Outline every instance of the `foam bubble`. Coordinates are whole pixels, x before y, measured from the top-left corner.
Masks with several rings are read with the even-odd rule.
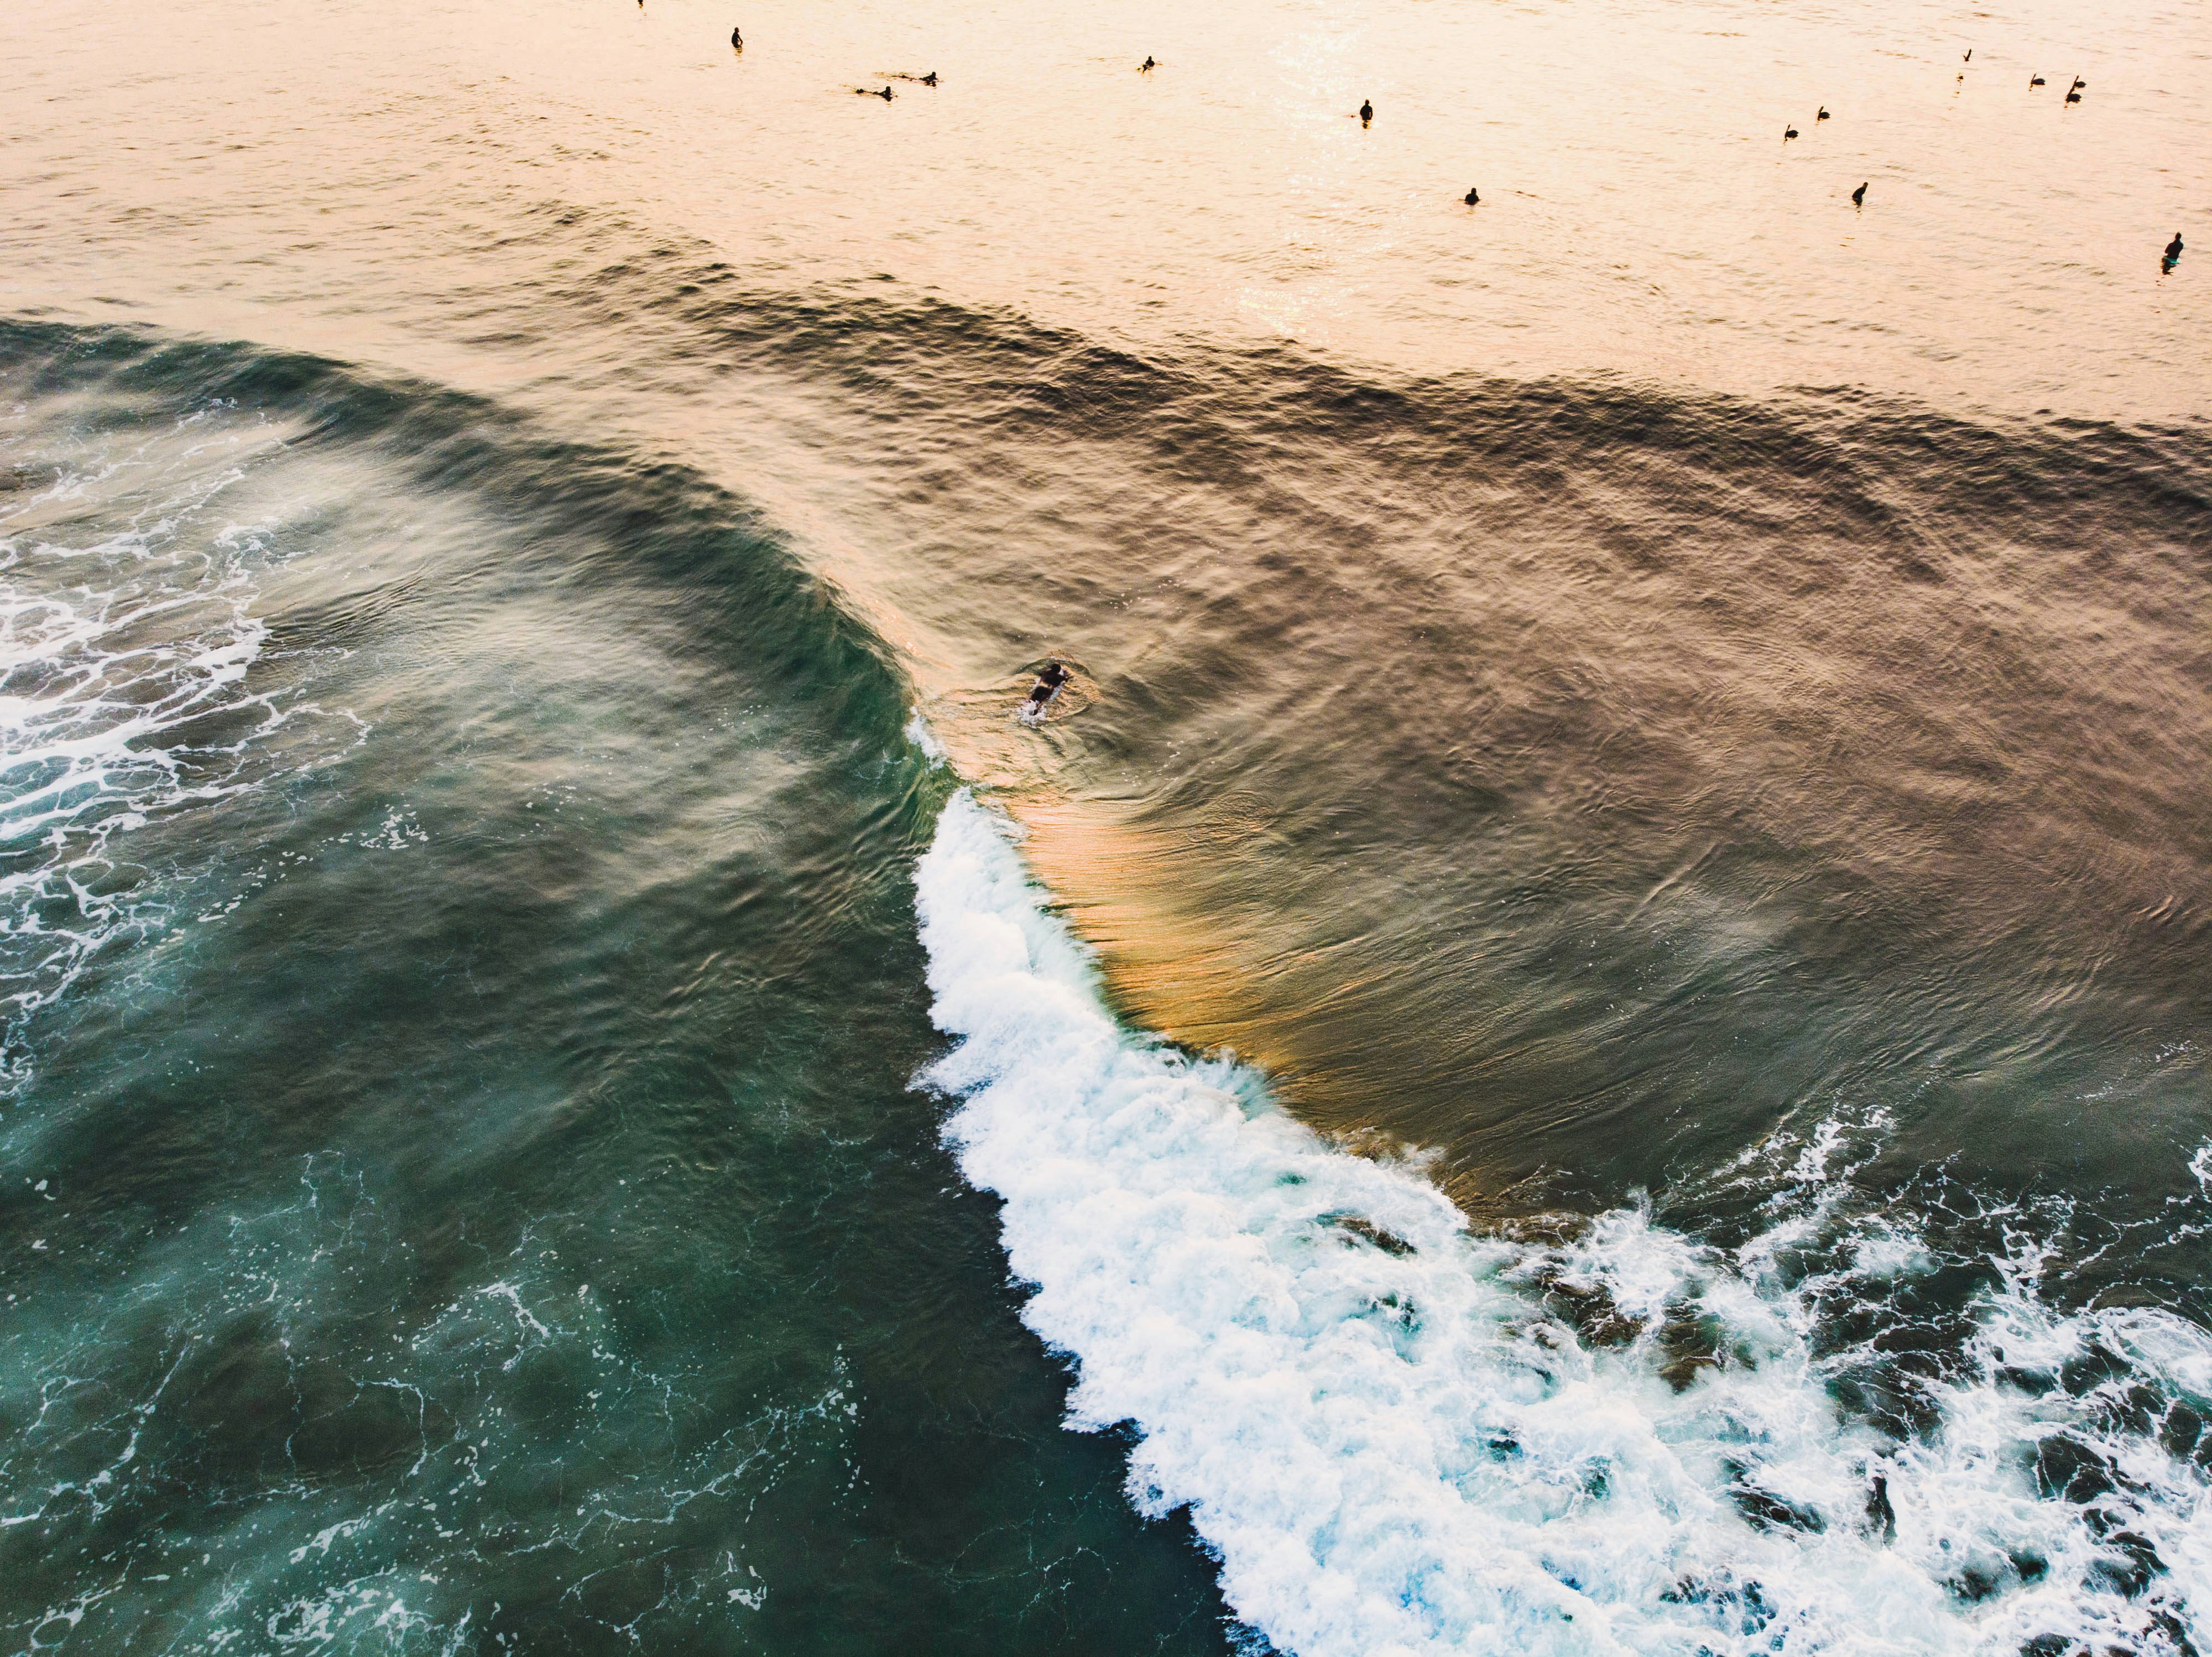
[[[21,1023],[55,1000],[112,944],[160,930],[171,920],[171,902],[141,880],[118,847],[121,838],[176,812],[203,807],[354,746],[364,733],[359,720],[306,701],[295,685],[257,688],[254,673],[270,635],[254,611],[257,567],[266,559],[266,532],[228,524],[204,536],[198,529],[215,499],[246,474],[234,462],[166,477],[160,461],[98,454],[61,472],[48,495],[74,500],[88,532],[74,542],[26,533],[0,537],[0,1004],[8,1008],[4,1081],[19,1087],[27,1072]],[[149,480],[167,491],[151,505],[134,498]],[[102,529],[100,500],[118,494],[108,520],[126,527]]]
[[[925,717],[919,706],[911,710],[909,720],[903,731],[905,737],[924,757],[933,767],[943,767],[946,762],[946,751]]]
[[[1304,1657],[1411,1657],[1412,1653],[1959,1653],[2114,1648],[2175,1654],[2201,1643],[2212,1517],[2206,1479],[2176,1435],[2212,1397],[2212,1338],[2158,1310],[2055,1314],[2036,1295],[2040,1256],[2025,1243],[2000,1261],[1961,1348],[1941,1365],[1899,1369],[1888,1348],[1838,1333],[1924,1267],[1928,1247],[1906,1220],[1843,1214],[1835,1173],[1873,1124],[1832,1121],[1772,1155],[1771,1224],[1727,1252],[1620,1209],[1548,1246],[1480,1235],[1418,1171],[1346,1154],[1281,1113],[1255,1073],[1224,1059],[1200,1061],[1119,1026],[1103,1008],[1089,956],[1038,901],[1003,826],[963,792],[947,806],[916,881],[936,1022],[958,1042],[925,1079],[961,1100],[945,1130],[969,1179],[1002,1197],[1004,1239],[1032,1330],[1078,1365],[1068,1424],[1084,1431],[1133,1423],[1129,1495],[1149,1516],[1187,1507],[1237,1613],[1280,1650]],[[1921,1427],[1897,1429],[1840,1402],[1842,1382],[1869,1378],[1913,1390]]]

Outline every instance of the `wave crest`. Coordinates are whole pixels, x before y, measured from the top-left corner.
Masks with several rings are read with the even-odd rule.
[[[1034,1331],[1079,1366],[1068,1423],[1081,1431],[1133,1424],[1129,1495],[1149,1516],[1187,1506],[1237,1612],[1277,1648],[1308,1657],[1408,1657],[1419,1653],[2051,1652],[2110,1647],[2179,1654],[2202,1643],[2201,1587],[2212,1556],[2212,1492],[2194,1451],[2212,1364],[2205,1332],[2162,1311],[2053,1313],[2035,1295],[2035,1250],[2016,1249],[1954,1364],[1925,1373],[1852,1319],[1928,1264],[1907,1217],[1840,1216],[1820,1168],[1838,1136],[1816,1136],[1780,1175],[1774,1225],[1741,1248],[1723,1252],[1621,1209],[1551,1245],[1480,1236],[1418,1171],[1341,1152],[1278,1111],[1260,1077],[1226,1057],[1200,1061],[1121,1027],[1103,1007],[1088,953],[1042,906],[1003,825],[963,792],[948,803],[916,882],[936,1023],[959,1041],[922,1079],[961,1098],[945,1130],[969,1180],[1003,1199],[1004,1240]],[[1888,1355],[1887,1385],[1918,1389],[1927,1427],[1894,1433],[1843,1405],[1832,1383]],[[1833,1270],[1786,1273],[1776,1261],[1826,1228]]]

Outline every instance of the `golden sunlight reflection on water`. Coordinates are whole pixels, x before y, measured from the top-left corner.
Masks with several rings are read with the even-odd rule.
[[[1436,478],[1458,455],[1446,430],[1382,488],[1375,451],[1301,451],[1285,490],[1240,442],[1273,411],[1237,405],[1238,351],[1256,344],[1384,385],[1457,376],[1744,394],[1831,387],[1970,417],[2201,422],[2212,298],[2212,13],[2189,0],[1972,4],[1231,0],[1212,6],[669,0],[308,0],[284,8],[119,0],[96,11],[19,5],[0,15],[0,312],[234,336],[444,381],[698,469],[756,503],[903,658],[963,775],[1023,801],[1036,863],[1107,953],[1125,1006],[1197,1045],[1227,1040],[1275,1069],[1327,1120],[1362,1118],[1375,1090],[1335,1062],[1370,1040],[1340,1009],[1380,970],[1314,895],[1285,888],[1318,866],[1269,848],[1263,813],[1160,829],[1146,789],[1249,786],[1163,756],[1170,740],[1131,706],[1252,664],[1220,643],[1224,617],[1297,567],[1292,612],[1337,580],[1414,594],[1233,734],[1245,753],[1272,752],[1290,708],[1364,682],[1364,658],[1427,658],[1427,639],[1514,613],[1496,591],[1430,605],[1415,590],[1440,574],[1487,567],[1550,628],[1573,710],[1648,627],[1640,576],[1585,576],[1618,611],[1601,629],[1565,571],[1595,542],[1571,490]],[[1191,369],[1191,428],[1236,451],[1210,475],[1133,406],[1128,433],[1000,429],[962,396],[1066,370],[1022,355],[1073,340]],[[1764,682],[1735,663],[1768,648],[1796,662],[1804,630],[1757,590],[1702,659],[1698,611],[1729,571],[1685,556],[1660,685],[1685,699]],[[1026,661],[1048,648],[1086,652],[1103,715],[1032,736],[1008,724]],[[1547,683],[1541,650],[1505,625],[1462,655],[1513,692]],[[757,295],[833,295],[792,323],[783,357],[725,322]],[[1892,594],[1830,624],[1854,670],[1879,688],[1887,667],[1855,655]],[[907,355],[860,311],[869,296],[941,330]],[[1623,541],[1673,520],[1617,478]],[[1325,987],[1258,1012],[1279,970]],[[1475,764],[1435,746],[1384,779]],[[1823,692],[1790,678],[1782,711],[1826,707]],[[2196,246],[2166,274],[2158,253],[2177,228]],[[1177,534],[1187,580],[1154,582]]]
[[[2203,7],[2158,0],[2091,13],[2046,0],[1998,7],[1558,4],[1462,5],[1256,0],[1212,8],[981,4],[938,9],[672,0],[371,6],[343,0],[252,12],[193,0],[81,11],[16,7],[0,25],[11,214],[0,304],[98,315],[102,302],[184,326],[271,306],[361,315],[453,257],[497,270],[507,215],[558,203],[705,239],[754,278],[781,283],[872,277],[1133,342],[1240,330],[1407,371],[1661,375],[1734,391],[1844,383],[2022,411],[2173,417],[2198,412],[2209,308],[2191,261],[2161,279],[2158,250],[2212,210],[2212,27]],[[851,95],[860,84],[896,86],[891,103]],[[884,78],[935,70],[937,88]]]

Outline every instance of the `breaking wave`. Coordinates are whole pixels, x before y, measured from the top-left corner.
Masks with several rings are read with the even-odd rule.
[[[1003,1239],[1036,1334],[1075,1364],[1071,1428],[1133,1428],[1128,1494],[1147,1516],[1187,1508],[1237,1613],[1276,1648],[1304,1657],[1406,1657],[1422,1653],[2190,1653],[2206,1645],[2212,1502],[2199,1441],[2212,1400],[2212,1337],[2174,1314],[2141,1307],[2060,1313],[2038,1295],[2050,1247],[2036,1213],[1946,1196],[1973,1224],[1945,1232],[1935,1212],[1847,1201],[1854,1157],[1882,1133],[1880,1117],[1779,1136],[1715,1178],[1765,1187],[1751,1236],[1733,1246],[1698,1240],[1630,1208],[1532,1236],[1482,1235],[1407,1161],[1395,1165],[1346,1153],[1282,1113],[1260,1076],[1226,1057],[1199,1060],[1119,1025],[1103,1005],[1092,961],[1030,884],[1005,825],[963,791],[950,801],[915,878],[936,1023],[957,1043],[923,1078],[959,1101],[945,1130],[969,1180],[1003,1200]],[[1954,1232],[1989,1240],[1951,1328],[1919,1313],[1918,1285],[1960,1269]]]

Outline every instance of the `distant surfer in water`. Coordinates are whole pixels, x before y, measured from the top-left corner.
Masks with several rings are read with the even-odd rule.
[[[1370,101],[1364,100],[1358,114],[1364,125],[1371,122],[1374,113]]]
[[[1155,59],[1150,54],[1139,67],[1139,72],[1142,73],[1152,70],[1157,65]]]
[[[1851,198],[1855,206],[1863,206],[1868,186],[1867,182],[1864,182],[1851,192]]]
[[[735,50],[741,51],[744,48],[740,28],[734,26],[731,36],[731,43]]]
[[[1893,1542],[1896,1535],[1896,1515],[1887,1491],[1887,1481],[1885,1473],[1877,1472],[1873,1477],[1867,1507],[1868,1516],[1875,1532],[1886,1542]]]
[[[2175,267],[2184,251],[2184,242],[2178,230],[2164,251],[2161,259],[2162,269],[2169,273]]]
[[[1023,718],[1030,722],[1036,722],[1073,674],[1054,659],[1048,661],[1040,673],[1022,711]]]
[[[1479,189],[1471,186],[1463,198],[1465,204],[1470,207],[1480,204]]]
[[[886,101],[891,101],[895,95],[891,88],[886,85],[879,90],[855,86],[853,89],[855,94],[873,97],[878,97]]]

